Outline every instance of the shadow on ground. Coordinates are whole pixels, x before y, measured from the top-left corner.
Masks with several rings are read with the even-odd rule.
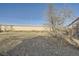
[[[39,36],[31,39],[25,39],[22,43],[18,45],[14,48],[6,53],[6,55],[13,56],[72,56],[79,55],[79,50],[69,45],[67,46],[62,45],[65,43],[63,41],[55,39],[49,39],[48,37],[40,36]]]

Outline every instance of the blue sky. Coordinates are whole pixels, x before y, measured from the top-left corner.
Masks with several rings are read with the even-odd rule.
[[[22,24],[26,25],[29,24],[38,25],[43,24],[45,20],[44,19],[43,14],[44,16],[44,11],[48,8],[46,6],[48,5],[45,4],[0,4],[0,23],[5,24]]]
[[[8,4],[0,4],[0,24],[15,24],[20,25],[18,24],[23,25],[31,25],[29,24],[34,25],[41,25],[45,23],[45,18],[46,20],[45,15],[45,11],[47,10],[48,6],[48,4],[27,4],[29,3],[23,4],[10,4],[6,3]],[[71,8],[74,12],[74,13],[75,16],[79,16],[79,4],[69,4],[68,4],[70,8],[71,6]],[[56,8],[58,8],[58,9],[63,7],[63,4],[56,4]],[[72,21],[68,21],[66,22],[70,22]]]

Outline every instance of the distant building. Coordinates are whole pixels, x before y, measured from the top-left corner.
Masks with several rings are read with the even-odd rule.
[[[79,37],[79,17],[70,24],[67,26],[70,27],[72,30],[72,35],[75,36]]]

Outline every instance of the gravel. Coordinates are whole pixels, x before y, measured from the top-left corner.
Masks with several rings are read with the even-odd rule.
[[[65,44],[64,40],[60,39],[52,38],[54,39],[50,39],[47,37],[40,36],[30,39],[25,39],[22,43],[18,45],[14,48],[8,51],[5,55],[10,56],[79,56],[79,49],[74,47],[70,45],[65,46]]]

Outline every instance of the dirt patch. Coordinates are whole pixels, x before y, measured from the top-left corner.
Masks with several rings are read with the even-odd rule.
[[[25,40],[27,39],[25,39],[22,43],[18,45],[14,48],[6,53],[6,55],[13,56],[70,56],[71,55],[72,56],[79,55],[79,50],[75,48],[74,47],[69,45],[67,46],[62,45],[65,43],[63,41],[59,40],[52,38],[54,39],[50,39],[46,37],[40,36],[30,39]]]

